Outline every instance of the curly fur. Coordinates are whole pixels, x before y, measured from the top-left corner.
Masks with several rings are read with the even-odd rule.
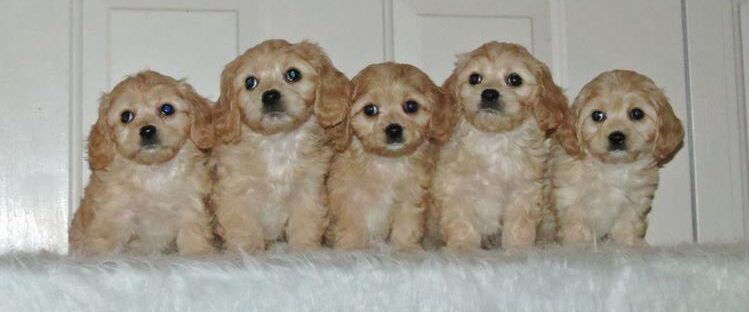
[[[549,150],[549,136],[564,122],[568,113],[567,102],[559,87],[554,84],[549,69],[521,46],[507,43],[489,42],[473,51],[460,56],[453,73],[444,84],[444,88],[454,95],[462,112],[451,139],[441,151],[432,187],[434,202],[430,216],[438,221],[430,222],[432,228],[437,227],[448,248],[455,250],[474,250],[481,246],[492,247],[499,236],[504,248],[532,246],[538,236],[536,232],[542,217],[542,208],[545,204],[544,188]],[[498,97],[494,108],[485,108],[486,102],[483,94],[488,91],[497,91]],[[508,81],[514,72],[524,80],[519,86],[511,86]],[[475,85],[469,82],[471,75],[483,75],[482,81]]]
[[[268,40],[248,50],[225,67],[221,80],[221,94],[216,109],[215,129],[221,141],[213,153],[216,164],[216,182],[212,197],[217,216],[219,233],[225,241],[225,248],[231,252],[253,252],[265,249],[267,244],[286,238],[294,250],[319,248],[327,222],[327,203],[324,180],[334,149],[341,149],[348,144],[347,115],[349,107],[350,83],[344,75],[334,68],[331,62],[319,47],[307,42],[292,44],[282,40]],[[279,91],[282,111],[270,113],[264,111],[263,95],[272,90]],[[301,80],[294,82],[285,81],[285,75],[292,67],[301,73]],[[244,85],[250,75],[260,80],[256,89],[248,90]]]
[[[89,158],[92,174],[81,205],[75,214],[69,234],[71,250],[75,253],[92,254],[119,252],[142,254],[162,252],[176,249],[180,254],[202,254],[212,252],[213,234],[205,201],[210,191],[211,183],[209,174],[207,149],[213,145],[214,139],[209,101],[199,96],[188,84],[152,71],[146,71],[127,78],[102,97],[97,121],[93,127],[89,139]],[[157,130],[158,145],[144,146],[138,132],[144,125],[154,125]],[[172,104],[176,111],[172,116],[161,116],[158,111],[163,102]],[[134,112],[135,116],[132,122],[124,125],[120,120],[121,113],[127,110]]]
[[[337,249],[358,249],[367,248],[371,242],[388,242],[400,250],[419,250],[425,227],[425,208],[432,171],[436,159],[438,143],[447,139],[451,131],[452,99],[430,80],[428,76],[415,67],[407,64],[384,63],[366,67],[352,79],[353,91],[353,104],[350,115],[353,140],[347,149],[335,156],[327,185],[330,198],[332,223],[327,235],[327,241]],[[403,126],[403,142],[389,144],[385,129],[393,125]],[[376,105],[379,114],[368,117],[363,111],[366,105]],[[406,101],[414,101],[418,106],[417,111],[410,113],[404,111]]]
[[[658,183],[658,167],[664,165],[677,151],[683,140],[683,129],[664,94],[651,79],[632,71],[616,70],[603,73],[585,85],[573,103],[574,123],[559,146],[554,147],[554,157],[552,162],[553,200],[559,223],[559,238],[564,244],[587,243],[603,238],[609,238],[618,243],[632,245],[641,245],[646,232],[646,220]],[[626,150],[614,150],[610,148],[609,135],[617,131],[626,134]],[[590,116],[595,110],[606,114],[606,119],[596,123]],[[646,116],[638,120],[629,117],[634,108],[640,108]]]

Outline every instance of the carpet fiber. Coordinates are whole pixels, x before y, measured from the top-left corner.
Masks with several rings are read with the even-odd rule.
[[[718,246],[700,246],[688,245],[643,249],[606,248],[567,250],[552,248],[518,252],[488,251],[469,256],[459,256],[443,253],[423,253],[408,255],[385,252],[371,253],[340,253],[329,251],[307,254],[286,254],[278,251],[255,257],[224,257],[189,259],[168,256],[141,258],[109,258],[81,259],[51,254],[0,254],[0,311],[579,311],[749,311],[749,244],[734,244]]]

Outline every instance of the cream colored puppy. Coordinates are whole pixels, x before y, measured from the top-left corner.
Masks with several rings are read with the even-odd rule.
[[[212,240],[211,217],[206,207],[211,185],[209,174],[207,150],[213,145],[214,139],[209,102],[197,94],[188,84],[152,71],[144,71],[122,81],[109,93],[102,97],[97,120],[90,133],[88,149],[89,162],[92,172],[81,206],[74,215],[69,237],[72,252],[89,255],[120,252],[147,254],[176,250],[183,255],[205,254],[213,251]]]
[[[431,214],[450,250],[471,250],[494,245],[494,240],[501,235],[502,248],[528,247],[534,244],[545,203],[544,188],[547,159],[549,155],[549,136],[565,118],[568,109],[566,99],[558,86],[554,84],[549,69],[521,46],[508,43],[489,42],[474,50],[459,57],[453,73],[444,84],[444,88],[453,94],[462,112],[451,138],[442,150],[432,186],[434,205]]]
[[[603,73],[585,85],[573,103],[574,115],[568,131],[559,131],[567,134],[562,142],[567,152],[560,147],[556,147],[552,164],[553,200],[559,219],[559,238],[564,244],[589,242],[606,237],[617,243],[628,245],[642,245],[646,229],[646,220],[658,182],[658,169],[672,158],[682,143],[684,134],[681,123],[674,113],[666,97],[650,78],[632,71],[616,70]]]
[[[368,66],[352,79],[353,90],[353,105],[350,111],[350,118],[353,140],[347,149],[335,157],[328,182],[330,198],[332,223],[326,239],[336,249],[363,249],[376,242],[388,242],[398,250],[419,250],[425,224],[425,208],[431,175],[438,149],[436,144],[447,139],[451,126],[451,98],[432,82],[429,77],[417,68],[406,64],[385,63]]]
[[[330,60],[317,45],[305,42],[294,44],[281,40],[268,40],[250,49],[227,65],[222,73],[221,94],[216,110],[215,128],[222,143],[214,150],[217,179],[212,198],[216,211],[219,234],[225,239],[225,248],[230,252],[252,252],[265,249],[267,243],[286,238],[292,250],[318,249],[327,224],[327,203],[324,181],[335,146],[344,147],[348,141],[346,118],[349,107],[350,82],[343,74],[334,68]]]

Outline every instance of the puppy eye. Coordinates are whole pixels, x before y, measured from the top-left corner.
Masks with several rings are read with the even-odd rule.
[[[507,76],[506,81],[507,85],[513,87],[518,87],[522,85],[523,81],[522,77],[518,74],[516,73],[512,73]]]
[[[630,110],[629,114],[629,118],[632,120],[638,120],[642,119],[645,115],[645,114],[642,110],[638,108],[633,108],[635,109]]]
[[[378,114],[379,112],[379,110],[377,106],[373,104],[369,104],[365,106],[363,110],[364,110],[365,115],[370,116],[374,116]]]
[[[416,113],[417,112],[419,108],[419,104],[416,101],[412,100],[407,100],[403,105],[403,110],[408,114]]]
[[[482,82],[483,78],[480,74],[476,73],[474,73],[469,76],[469,84],[474,85],[480,84]]]
[[[606,116],[604,112],[597,110],[591,114],[591,118],[596,122],[603,122],[606,118]]]
[[[249,76],[245,81],[245,88],[250,91],[256,88],[259,83],[258,79],[257,78],[253,76]]]
[[[135,117],[134,113],[128,110],[121,113],[120,119],[122,123],[126,124],[131,122],[134,118]]]
[[[164,103],[160,108],[160,113],[165,116],[169,116],[173,114],[175,111],[174,106],[168,103]]]
[[[286,73],[286,74],[285,78],[287,82],[291,83],[299,81],[302,77],[302,76],[299,70],[295,68],[290,68]]]

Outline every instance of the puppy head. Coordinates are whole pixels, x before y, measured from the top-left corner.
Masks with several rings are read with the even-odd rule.
[[[367,152],[392,157],[410,154],[426,141],[444,142],[448,137],[452,128],[454,112],[450,109],[453,99],[432,82],[426,74],[412,65],[391,63],[383,63],[366,67],[352,79],[353,90],[353,105],[350,111],[350,123],[354,134],[362,143]]]
[[[221,77],[221,95],[217,105],[216,128],[218,134],[224,142],[233,142],[240,136],[242,123],[260,134],[268,135],[294,130],[307,121],[314,114],[320,125],[325,128],[330,140],[337,147],[344,146],[348,141],[345,118],[349,107],[350,83],[344,74],[335,69],[329,59],[317,45],[306,42],[292,44],[282,40],[268,40],[248,50],[225,67]]]
[[[443,85],[457,100],[467,121],[479,130],[489,132],[503,132],[511,130],[519,126],[528,118],[535,118],[541,130],[546,133],[551,133],[562,123],[568,111],[567,102],[561,90],[553,81],[548,67],[534,57],[523,47],[515,44],[494,42],[488,42],[475,50],[460,56],[453,72]]]
[[[165,162],[173,158],[189,138],[198,148],[207,149],[213,146],[214,138],[209,101],[198,95],[189,84],[152,71],[144,71],[123,80],[108,94],[102,96],[99,108],[99,116],[90,133],[88,152],[90,165],[94,169],[101,169],[107,167],[118,153],[127,159],[143,164],[153,164]]]
[[[676,117],[666,97],[650,78],[632,71],[616,70],[603,73],[585,85],[573,103],[575,114],[575,136],[579,151],[585,151],[605,162],[616,163],[631,162],[646,154],[652,154],[660,166],[671,159],[682,143],[684,134],[680,120]]]

